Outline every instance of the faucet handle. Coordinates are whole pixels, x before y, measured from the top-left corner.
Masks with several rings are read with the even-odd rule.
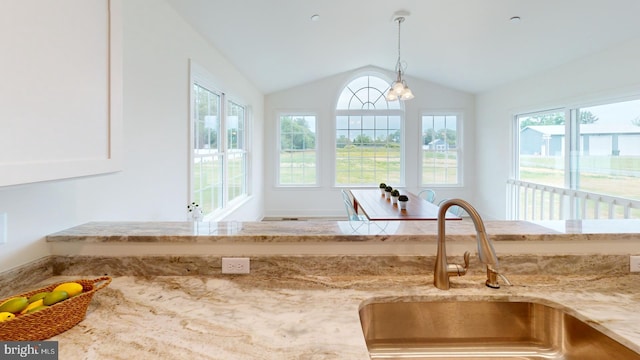
[[[466,251],[463,256],[464,262],[464,266],[463,266],[459,264],[447,264],[447,272],[449,276],[455,275],[460,276],[461,276],[465,275],[469,267],[470,253],[469,251]]]
[[[506,285],[513,286],[513,285],[504,275],[500,273],[490,265],[487,265],[487,280],[485,283],[488,287],[496,289],[500,288],[500,285],[498,281],[498,277],[499,277],[503,280]]]

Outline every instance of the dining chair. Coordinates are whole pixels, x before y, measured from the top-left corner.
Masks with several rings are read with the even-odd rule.
[[[347,212],[347,214],[349,221],[370,221],[365,217],[367,216],[357,214],[350,199],[343,199],[344,204]]]
[[[350,199],[343,199],[349,222],[351,229],[355,232],[362,234],[376,235],[384,232],[388,226],[389,222],[385,221],[374,221],[370,220],[364,215],[357,214]]]
[[[431,203],[434,203],[436,196],[436,194],[434,190],[430,189],[426,189],[424,190],[423,190],[418,193],[418,196],[426,200]]]
[[[352,202],[351,196],[350,196],[349,192],[345,189],[341,189],[341,195],[342,193],[343,200],[347,201]]]

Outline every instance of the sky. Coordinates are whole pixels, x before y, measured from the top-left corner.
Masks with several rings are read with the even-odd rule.
[[[640,119],[640,100],[629,101],[583,108],[581,109],[589,111],[599,118],[599,122],[611,122],[620,125],[629,125],[633,119],[638,118]]]

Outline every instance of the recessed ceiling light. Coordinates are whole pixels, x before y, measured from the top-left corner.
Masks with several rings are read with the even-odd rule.
[[[510,22],[515,23],[517,23],[521,21],[521,18],[518,16],[514,16],[510,18]]]
[[[320,16],[319,14],[315,14],[310,17],[311,21],[314,21],[315,22],[320,20]]]

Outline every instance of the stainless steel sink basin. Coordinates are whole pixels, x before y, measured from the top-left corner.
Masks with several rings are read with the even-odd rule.
[[[608,336],[590,325],[563,311],[547,305],[531,302],[481,301],[396,301],[390,302],[372,300],[364,303],[359,310],[361,325],[371,359],[520,359],[555,359],[606,360],[640,359],[640,354]]]

